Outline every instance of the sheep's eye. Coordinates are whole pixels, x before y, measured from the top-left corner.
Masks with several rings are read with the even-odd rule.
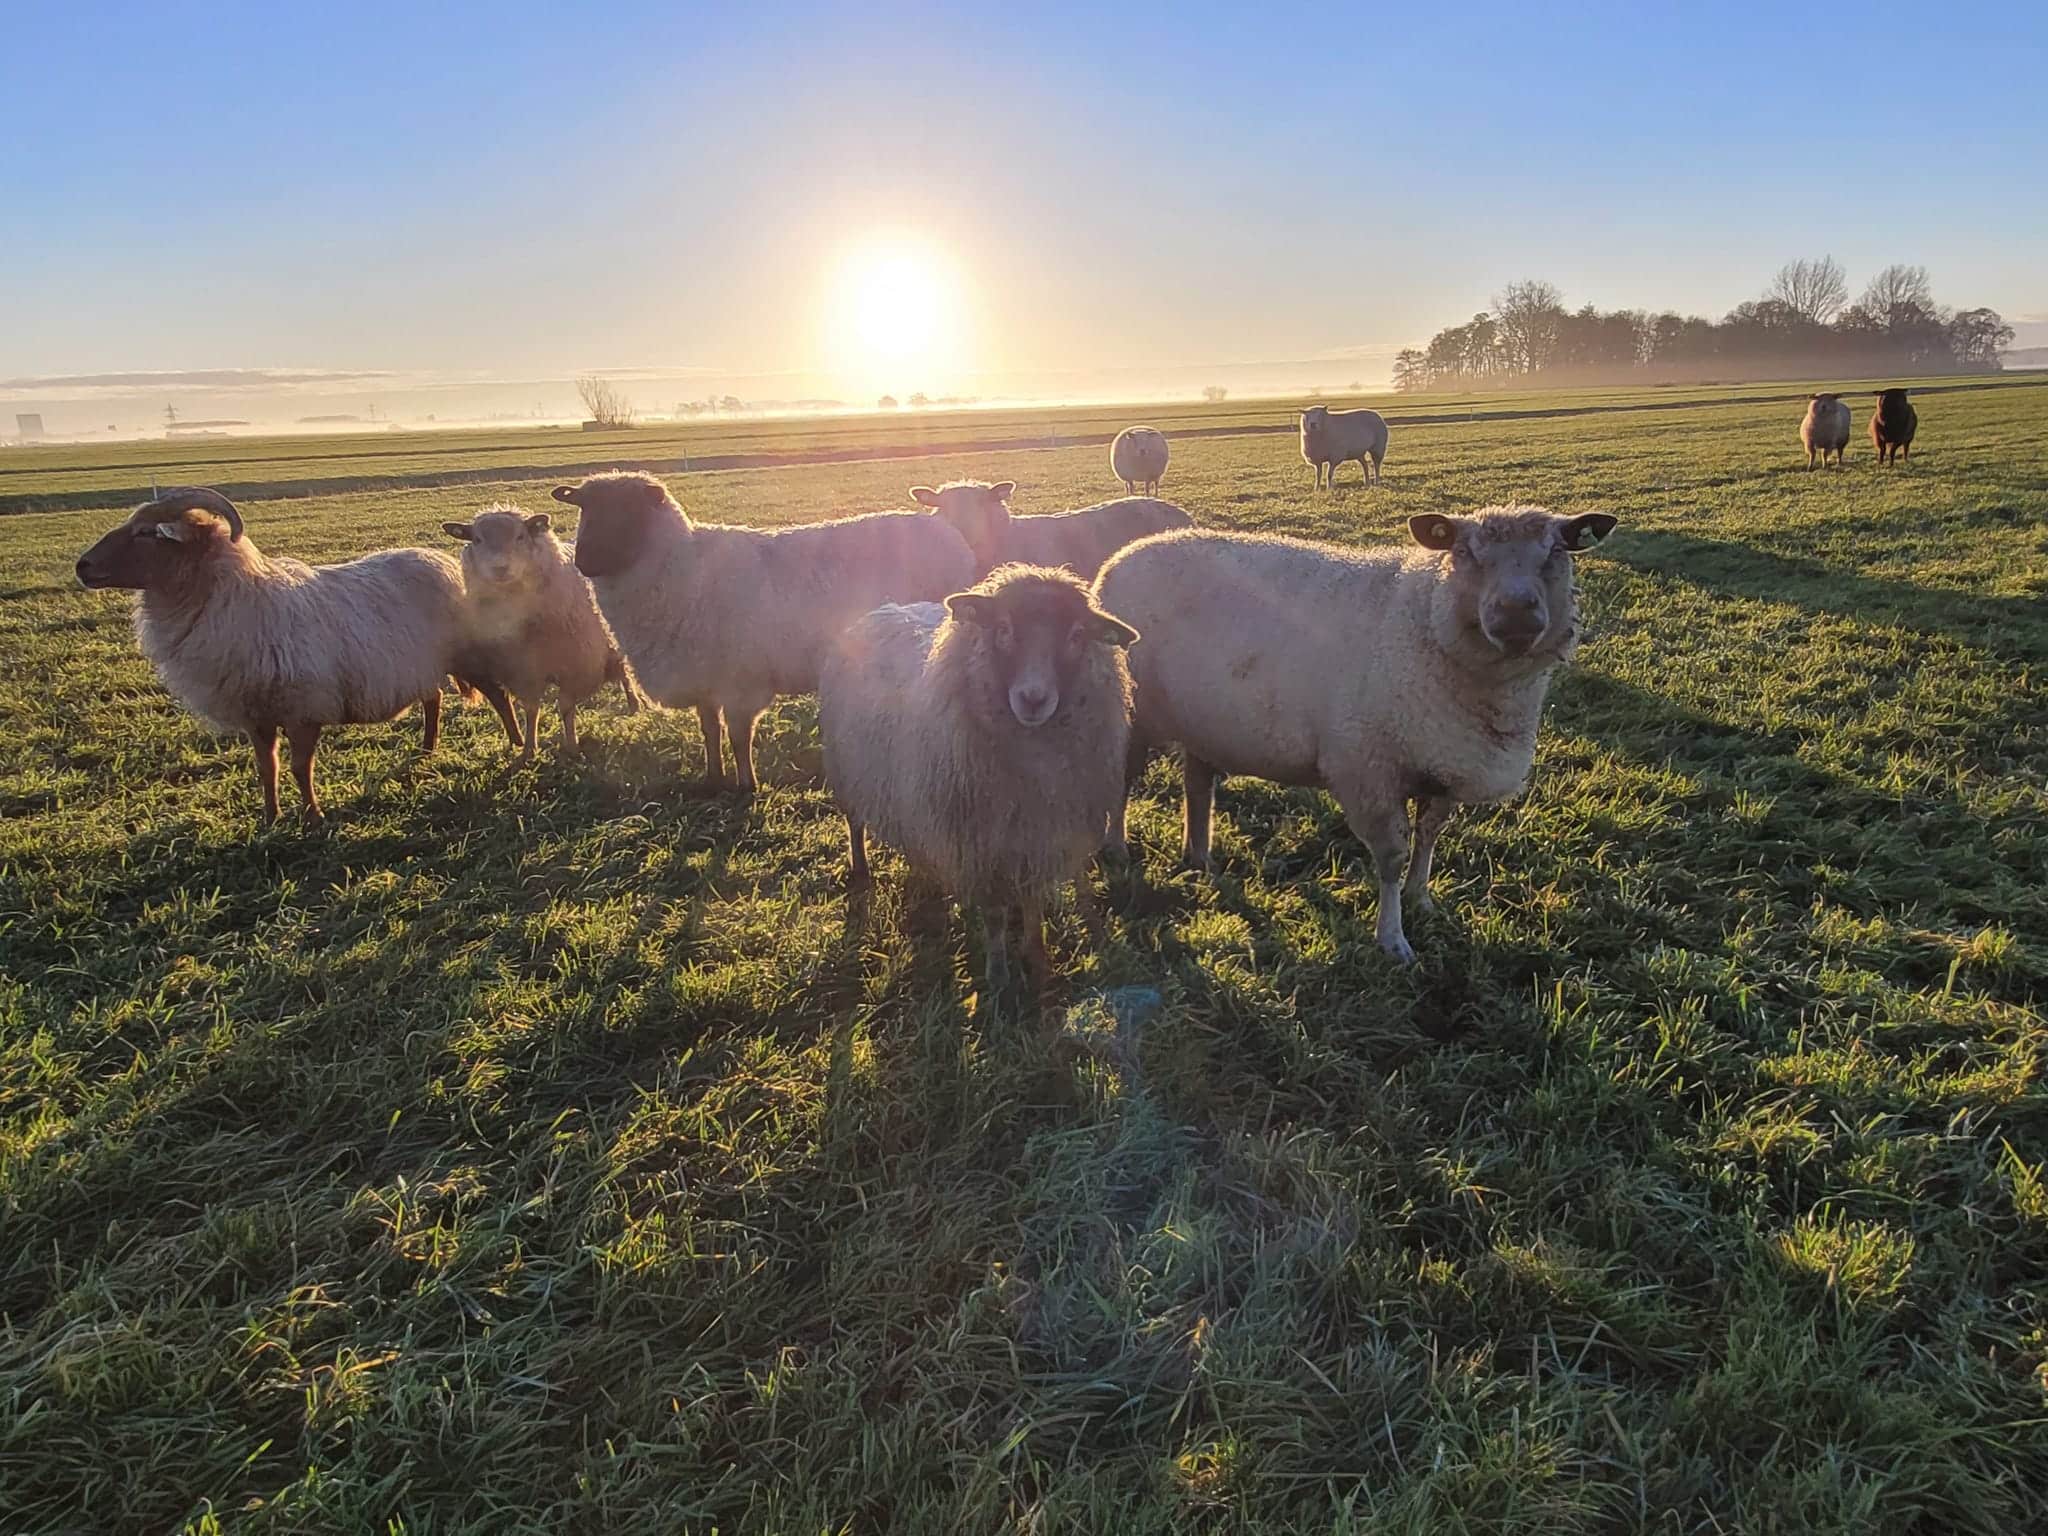
[[[1086,628],[1083,624],[1076,622],[1069,630],[1066,642],[1069,649],[1075,651],[1081,650],[1085,645],[1088,639]]]
[[[1012,624],[1007,619],[1000,622],[996,631],[996,640],[998,645],[1006,650],[1014,644],[1014,630]]]

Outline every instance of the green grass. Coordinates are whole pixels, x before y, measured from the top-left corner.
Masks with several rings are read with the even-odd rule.
[[[808,703],[786,702],[764,724],[766,793],[754,804],[684,798],[700,749],[684,716],[595,717],[588,764],[517,769],[484,710],[456,710],[440,755],[419,760],[414,722],[336,732],[323,762],[331,826],[258,832],[247,748],[203,734],[154,685],[116,597],[77,590],[68,566],[110,513],[0,518],[0,1384],[0,1529],[12,1531],[1657,1531],[2020,1532],[2048,1524],[2048,1114],[2041,1001],[2048,972],[2048,394],[2007,388],[1927,399],[1913,468],[1806,475],[1791,407],[1757,405],[1397,430],[1384,489],[1317,496],[1284,437],[1182,439],[1166,487],[1204,522],[1364,540],[1393,537],[1407,516],[1518,496],[1624,518],[1581,572],[1591,637],[1554,696],[1530,793],[1451,824],[1414,971],[1377,955],[1370,873],[1327,798],[1240,779],[1222,793],[1214,878],[1176,875],[1175,769],[1158,762],[1132,818],[1141,871],[1111,882],[1112,944],[1098,955],[1064,914],[1055,946],[1092,1058],[1054,1069],[1039,1039],[974,994],[979,955],[961,924],[906,932],[894,859],[867,924],[852,921]],[[1100,448],[689,475],[675,483],[696,514],[771,523],[900,501],[905,485],[970,471],[1018,479],[1034,508],[1108,493]],[[416,538],[496,493],[478,485],[251,502],[250,535],[271,550],[327,559]],[[1163,990],[1159,1015],[1116,1032],[1097,994],[1140,983]]]

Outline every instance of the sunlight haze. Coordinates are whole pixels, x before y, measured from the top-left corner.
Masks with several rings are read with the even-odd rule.
[[[578,373],[614,375],[648,413],[706,397],[871,407],[878,395],[1051,400],[1386,386],[1392,354],[1474,314],[1508,281],[1544,277],[1577,304],[1722,315],[1791,258],[1833,254],[1857,285],[1887,262],[1925,264],[1944,302],[1998,308],[2024,346],[2048,343],[2048,213],[2039,194],[2048,136],[2036,99],[2048,21],[2024,8],[1866,7],[1800,42],[1772,7],[1670,15],[1614,6],[1561,27],[1520,6],[1278,15],[1232,7],[1127,8],[1038,7],[975,15],[915,6],[676,9],[628,2],[608,12],[603,45],[557,6],[450,7],[406,15],[48,6],[13,16],[0,76],[16,125],[0,252],[0,405],[46,411],[54,431],[161,426],[166,412],[286,422],[316,416],[572,418]]]

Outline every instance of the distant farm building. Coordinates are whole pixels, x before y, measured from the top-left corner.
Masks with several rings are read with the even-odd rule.
[[[17,436],[24,442],[41,440],[45,435],[43,416],[39,413],[17,413],[15,418],[17,425]]]

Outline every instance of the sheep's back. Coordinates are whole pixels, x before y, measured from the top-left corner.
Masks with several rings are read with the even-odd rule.
[[[1119,550],[1144,537],[1193,525],[1188,513],[1173,503],[1151,497],[1128,497],[1058,514],[1011,517],[1005,547],[1006,560],[1069,569],[1085,581],[1092,580],[1104,563]]]
[[[1321,782],[1319,765],[1332,741],[1389,707],[1426,626],[1427,603],[1434,584],[1423,564],[1394,549],[1354,550],[1284,539],[1192,531],[1149,538],[1120,553],[1104,570],[1096,586],[1100,604],[1140,632],[1129,658],[1136,689],[1136,731],[1148,743],[1180,742],[1227,772],[1251,773],[1293,785]]]
[[[460,627],[461,581],[455,561],[432,550],[393,550],[318,569],[293,560],[267,560],[261,577],[233,573],[215,587],[196,621],[146,594],[137,609],[141,646],[174,696],[216,728],[243,731],[268,725],[364,723],[388,719],[441,686]]]

